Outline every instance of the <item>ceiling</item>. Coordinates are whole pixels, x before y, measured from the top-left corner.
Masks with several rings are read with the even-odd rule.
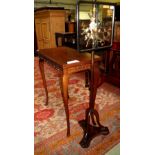
[[[75,9],[76,5],[76,0],[34,0],[34,6],[35,8],[46,7],[64,7],[66,9]],[[103,2],[109,2],[118,3],[121,1],[119,0],[100,0],[101,2],[105,1]]]

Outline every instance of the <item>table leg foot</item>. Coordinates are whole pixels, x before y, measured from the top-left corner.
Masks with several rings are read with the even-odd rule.
[[[49,105],[48,104],[48,93],[47,86],[45,78],[44,69],[44,59],[40,58],[39,61],[39,65],[40,69],[43,82],[44,88],[45,88],[46,98],[45,106]]]
[[[68,74],[63,74],[61,81],[61,91],[63,99],[65,110],[66,115],[67,129],[67,137],[71,136],[70,135],[70,126],[69,115],[68,100],[69,97],[68,92],[68,81],[69,77]]]
[[[108,127],[100,126],[99,127],[93,126],[89,124],[87,124],[86,120],[82,120],[80,121],[79,122],[80,126],[83,128],[84,132],[84,134],[82,140],[81,139],[80,144],[82,148],[86,148],[89,147],[90,143],[92,139],[99,135],[107,135],[109,134],[109,130]]]
[[[48,101],[45,101],[47,102],[43,105],[47,106],[48,105]]]

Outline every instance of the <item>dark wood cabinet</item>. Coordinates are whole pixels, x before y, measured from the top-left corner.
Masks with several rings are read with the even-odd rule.
[[[102,58],[103,62],[101,66],[101,70],[103,74],[102,73],[102,78],[101,83],[105,81],[113,84],[119,87],[120,85],[120,22],[115,22],[114,36],[114,40],[112,49],[110,51],[106,51],[102,56]]]
[[[76,22],[66,22],[65,25],[65,32],[76,32]]]
[[[107,76],[107,82],[109,82],[119,87],[120,87],[120,42],[114,42],[113,45],[113,47],[111,51],[112,55],[112,56],[109,62],[109,68]]]

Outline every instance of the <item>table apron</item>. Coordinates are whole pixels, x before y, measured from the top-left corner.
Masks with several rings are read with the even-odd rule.
[[[68,67],[63,69],[63,73],[66,74],[70,74],[78,72],[87,70],[91,68],[91,65],[90,64],[86,64],[84,65],[76,66],[72,67]]]

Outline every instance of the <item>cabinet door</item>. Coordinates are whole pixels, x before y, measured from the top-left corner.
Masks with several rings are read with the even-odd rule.
[[[42,49],[43,47],[43,37],[41,27],[41,19],[40,18],[36,18],[35,21],[35,27],[36,31],[37,41],[38,49]]]
[[[41,27],[43,39],[43,48],[50,48],[51,47],[50,34],[50,28],[49,24],[50,26],[49,19],[50,18],[42,18],[41,21]]]
[[[52,17],[51,20],[51,24],[52,22],[51,27],[51,42],[53,47],[57,46],[56,45],[55,40],[55,32],[65,32],[65,17]]]

